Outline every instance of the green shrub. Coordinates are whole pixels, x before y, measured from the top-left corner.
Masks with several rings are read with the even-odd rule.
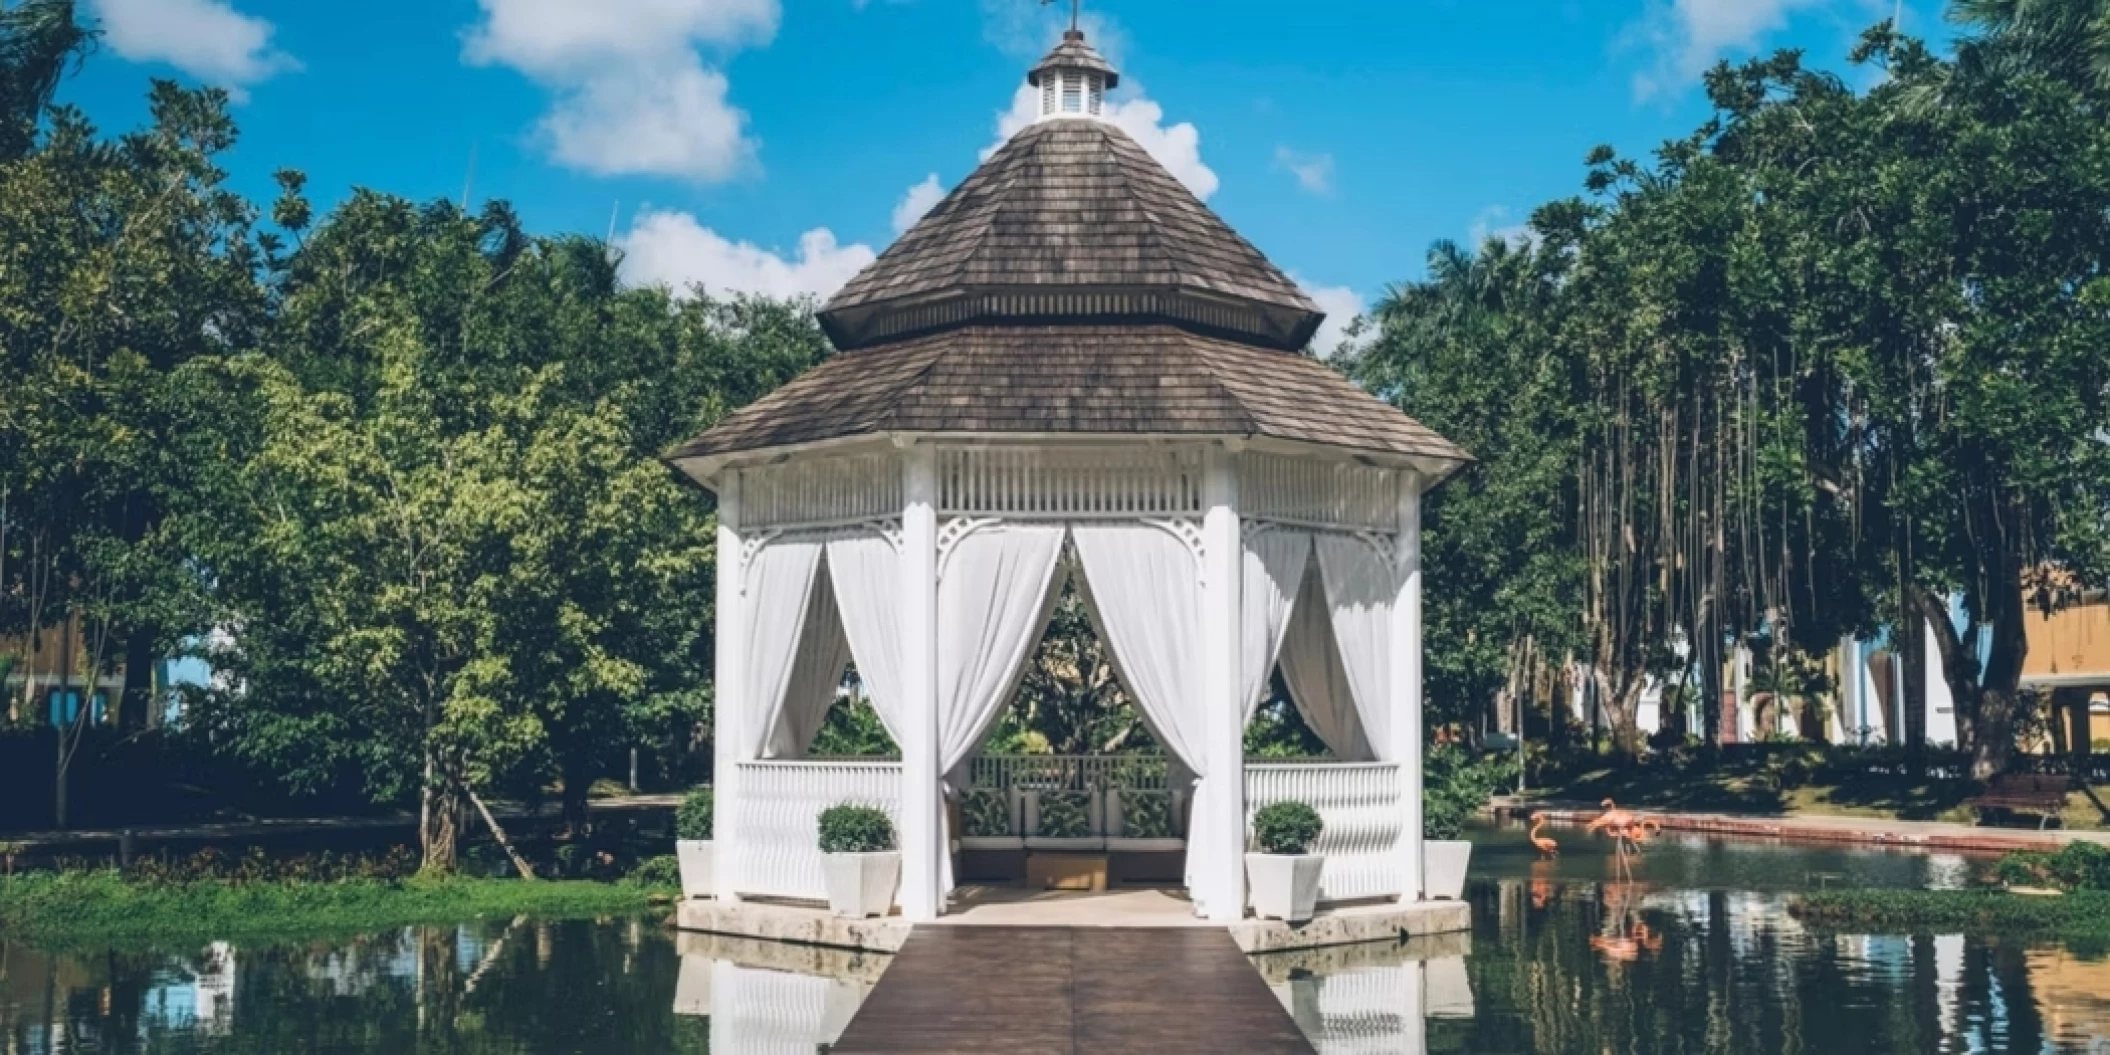
[[[1172,794],[1167,792],[1134,791],[1122,793],[1119,798],[1123,836],[1127,838],[1170,838],[1174,832],[1172,816]]]
[[[1035,834],[1046,838],[1088,838],[1093,834],[1091,819],[1092,796],[1090,792],[1044,791],[1038,794],[1038,821]]]
[[[637,885],[653,888],[677,888],[681,885],[678,859],[674,855],[668,854],[649,858],[641,862],[630,872],[628,879]]]
[[[960,799],[964,834],[971,837],[1001,837],[1014,835],[1010,793],[1002,789],[977,788],[964,791]]]
[[[1431,749],[1426,756],[1424,784],[1424,838],[1446,840],[1459,838],[1467,820],[1482,809],[1497,790],[1513,784],[1517,770],[1516,759],[1510,754],[1477,756],[1463,748],[1444,746]]]
[[[891,820],[885,812],[875,807],[850,803],[842,803],[824,810],[818,818],[819,847],[823,853],[865,853],[887,851],[895,848],[895,836]]]
[[[2091,842],[2075,841],[2053,853],[2016,852],[2005,855],[1995,867],[1995,877],[2002,883],[2013,886],[2049,886],[2064,890],[2110,891],[2110,849]]]
[[[676,809],[676,838],[680,840],[709,840],[713,838],[714,815],[714,789],[708,785],[691,790]]]
[[[1288,855],[1307,853],[1323,831],[1323,820],[1313,807],[1302,801],[1286,800],[1269,804],[1256,812],[1253,823],[1254,839],[1262,853]]]

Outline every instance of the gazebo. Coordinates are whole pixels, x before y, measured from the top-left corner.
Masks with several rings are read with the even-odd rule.
[[[1268,799],[1310,800],[1327,818],[1325,900],[1419,899],[1422,891],[1422,643],[1420,498],[1469,456],[1303,353],[1323,318],[1310,299],[1101,113],[1118,75],[1075,29],[1027,75],[1040,94],[1038,116],[825,305],[819,319],[840,354],[678,449],[671,460],[719,498],[715,742],[719,899],[821,897],[815,814],[843,799],[879,803],[894,815],[903,858],[899,908],[911,922],[942,915],[954,882],[945,801],[1010,698],[1064,583],[1074,581],[1150,730],[1193,782],[1184,876],[1197,915],[1216,922],[1243,917],[1248,817]],[[1279,663],[1305,718],[1341,763],[1247,766],[1242,733]],[[851,662],[900,752],[899,763],[805,758]]]

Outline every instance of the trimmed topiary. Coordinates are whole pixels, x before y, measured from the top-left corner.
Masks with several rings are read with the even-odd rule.
[[[678,807],[675,819],[676,836],[678,840],[697,841],[713,839],[714,813],[714,789],[708,785],[692,789]]]
[[[895,833],[890,819],[884,811],[875,807],[850,803],[842,803],[824,810],[818,818],[819,848],[823,853],[870,853],[895,850]]]
[[[1324,823],[1317,811],[1307,803],[1295,800],[1286,800],[1268,804],[1255,814],[1253,824],[1254,840],[1262,853],[1280,855],[1299,855],[1308,853],[1323,831]]]

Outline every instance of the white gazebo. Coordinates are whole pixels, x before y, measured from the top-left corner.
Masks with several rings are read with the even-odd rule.
[[[1420,899],[1422,890],[1421,495],[1469,459],[1462,451],[1302,353],[1323,317],[1304,293],[1098,112],[1119,75],[1073,30],[1028,76],[1040,92],[1041,121],[1021,131],[825,306],[820,320],[841,353],[678,450],[672,461],[718,495],[716,762],[719,899],[821,897],[815,815],[843,799],[879,803],[894,814],[903,857],[900,909],[909,921],[942,915],[954,882],[945,801],[1009,700],[1065,582],[1075,581],[1152,733],[1193,780],[1184,874],[1197,914],[1221,922],[1243,917],[1248,816],[1267,800],[1302,797],[1326,816],[1324,900]],[[1248,765],[1242,735],[1279,662],[1305,719],[1343,761],[1321,765]],[[810,760],[805,755],[851,661],[902,756],[898,762]]]

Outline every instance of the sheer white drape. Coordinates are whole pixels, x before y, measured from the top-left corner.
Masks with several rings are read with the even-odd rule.
[[[748,735],[742,737],[743,758],[761,757],[775,745],[788,694],[792,685],[824,550],[821,541],[786,537],[769,540],[750,557],[744,580],[747,615],[744,698],[732,702],[752,723],[741,723]]]
[[[824,555],[811,587],[796,654],[774,731],[763,755],[768,758],[795,758],[805,756],[837,697],[852,654],[840,615],[827,581],[833,572]]]
[[[1395,762],[1390,701],[1392,608],[1404,581],[1403,570],[1394,566],[1389,554],[1362,538],[1321,533],[1315,546],[1328,604],[1331,627],[1346,680],[1372,756],[1379,761]]]
[[[1188,543],[1164,527],[1139,523],[1078,525],[1072,532],[1084,575],[1095,628],[1110,650],[1118,673],[1139,707],[1153,735],[1197,776],[1191,815],[1199,819],[1213,816],[1209,806],[1218,787],[1204,750],[1207,722],[1202,689],[1202,588],[1198,563]],[[1196,862],[1209,861],[1215,834],[1210,824],[1196,823],[1189,830],[1186,879],[1190,892],[1208,889],[1195,875]]]
[[[1334,638],[1331,614],[1320,570],[1313,566],[1303,577],[1293,607],[1279,661],[1293,701],[1306,724],[1338,758],[1347,761],[1369,761],[1373,756],[1357,710],[1355,697]]]
[[[939,557],[937,675],[939,773],[950,773],[962,766],[990,729],[1015,690],[1031,648],[1040,640],[1060,589],[1055,578],[1066,530],[1061,525],[993,524],[969,532]],[[940,854],[940,894],[954,888],[950,852]],[[941,822],[941,846],[950,847],[949,821]]]
[[[893,542],[875,531],[832,538],[827,543],[827,563],[843,628],[862,683],[884,728],[897,744],[901,743],[904,725],[900,615],[900,554]]]
[[[1241,725],[1250,720],[1261,699],[1267,694],[1272,673],[1282,649],[1300,583],[1313,546],[1309,533],[1268,527],[1258,530],[1247,528],[1243,544],[1241,588],[1241,697],[1244,709]]]

